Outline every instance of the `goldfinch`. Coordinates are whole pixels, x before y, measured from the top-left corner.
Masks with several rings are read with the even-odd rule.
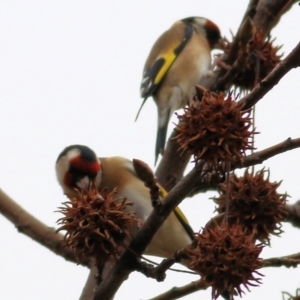
[[[77,195],[73,188],[84,190],[88,188],[90,182],[94,181],[99,191],[102,191],[105,187],[110,190],[117,189],[116,198],[125,197],[134,204],[129,209],[135,212],[135,215],[138,220],[145,221],[152,210],[152,206],[149,191],[145,186],[143,181],[139,178],[134,169],[132,161],[121,157],[117,157],[97,158],[96,154],[88,147],[81,145],[73,145],[65,148],[59,155],[56,162],[56,173],[58,181],[66,195],[70,197]],[[193,232],[184,216],[178,208],[168,217],[168,218],[154,236],[145,253],[145,254],[163,257],[169,257],[173,255],[175,251],[184,247],[191,243]],[[134,237],[138,230],[137,225],[130,234]]]
[[[149,54],[144,67],[140,93],[144,99],[136,117],[137,120],[139,113],[148,97],[152,96],[158,108],[158,124],[155,153],[155,164],[156,164],[159,154],[163,155],[166,138],[168,123],[174,111],[184,107],[193,93],[195,84],[205,85],[206,78],[211,66],[211,50],[216,46],[221,37],[219,28],[210,20],[200,17],[191,17],[180,20],[174,23],[171,28],[163,33],[154,44]]]

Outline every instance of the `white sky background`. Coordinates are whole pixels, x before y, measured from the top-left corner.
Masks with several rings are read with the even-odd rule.
[[[204,1],[189,0],[179,1],[162,0],[152,1],[121,0],[99,1],[15,1],[1,0],[0,5],[0,136],[1,140],[0,173],[0,188],[31,213],[51,227],[61,215],[53,212],[65,199],[55,177],[54,167],[57,156],[68,145],[78,143],[88,145],[100,156],[119,155],[130,158],[140,158],[153,167],[157,116],[155,103],[149,98],[141,113],[138,122],[133,123],[141,102],[139,90],[143,65],[152,45],[159,35],[178,19],[195,15],[209,18],[219,25],[223,35],[230,37],[230,30],[236,31],[247,5],[248,1],[233,0],[227,1],[208,0]],[[1,244],[0,249],[0,298],[5,300],[24,299],[78,299],[88,274],[87,269],[68,262],[18,232],[10,222],[0,215]],[[256,126],[261,134],[256,137],[256,147],[260,150],[291,137],[300,137],[299,113],[300,109],[299,93],[300,69],[291,72],[257,105]],[[186,284],[199,277],[169,272],[165,283],[158,283],[138,273],[132,274],[119,291],[115,299],[148,299],[172,287]],[[251,287],[251,293],[247,293],[242,299],[281,299],[281,290],[293,293],[300,284],[300,269],[262,269],[264,275],[262,287]],[[288,192],[293,203],[300,197],[299,184],[299,150],[295,150],[271,159],[262,165],[271,168],[271,180],[277,181],[284,180],[279,192]],[[284,16],[278,27],[272,32],[278,44],[284,44],[283,50],[287,55],[300,40],[299,21],[300,7],[296,4],[291,11]],[[198,231],[211,218],[214,208],[209,193],[186,200],[181,206],[189,219],[194,230]],[[299,253],[300,244],[299,231],[285,223],[282,238],[272,238],[272,248],[263,249],[262,258]],[[211,289],[188,296],[184,299],[210,299]]]

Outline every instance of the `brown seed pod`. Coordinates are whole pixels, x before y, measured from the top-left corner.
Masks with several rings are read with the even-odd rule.
[[[258,83],[270,73],[281,60],[283,54],[277,54],[283,46],[275,46],[274,43],[275,39],[269,39],[265,40],[264,35],[260,32],[253,28],[254,33],[248,43],[244,46],[243,42],[240,45],[239,51],[237,54],[237,60],[234,66],[235,71],[231,83],[232,84],[241,91],[252,90],[257,83]],[[224,47],[224,52],[223,57],[227,57],[231,50],[232,43],[226,40],[226,47]],[[227,69],[231,67],[219,61],[221,60],[217,58],[217,63],[219,67]]]
[[[179,123],[176,128],[178,133],[177,140],[180,146],[180,150],[185,151],[185,150],[194,155],[195,161],[203,160],[210,165],[216,167],[222,162],[241,161],[246,150],[253,149],[250,137],[255,133],[251,128],[252,125],[250,116],[251,110],[243,111],[241,106],[237,102],[233,100],[230,93],[225,100],[223,93],[216,94],[210,91],[205,91],[200,102],[195,96],[191,101],[188,107],[186,107],[183,115],[178,115]]]
[[[77,189],[77,196],[70,199],[71,200],[62,204],[65,205],[58,210],[65,216],[56,222],[62,226],[56,231],[66,230],[65,241],[68,246],[75,251],[76,259],[80,262],[89,258],[95,258],[96,264],[100,265],[106,262],[110,256],[116,257],[121,254],[121,250],[126,240],[131,239],[131,236],[127,226],[137,223],[132,212],[125,212],[126,206],[133,205],[124,198],[114,199],[115,190],[111,192],[103,191],[100,194],[94,184],[91,184],[88,190],[82,192]]]
[[[278,235],[282,232],[280,222],[284,220],[287,215],[285,208],[285,204],[287,199],[288,194],[279,194],[276,189],[280,186],[281,182],[269,182],[269,171],[262,169],[254,174],[250,174],[247,169],[243,177],[238,177],[234,174],[230,176],[229,188],[225,183],[220,184],[219,189],[220,196],[214,198],[215,203],[218,205],[216,209],[219,213],[225,212],[225,201],[227,193],[229,197],[229,213],[228,220],[229,224],[240,223],[249,234],[253,234],[260,241],[268,244],[270,239],[270,234]],[[264,178],[266,173],[268,178]]]
[[[263,247],[262,245],[255,245],[253,237],[246,234],[240,225],[236,224],[228,228],[228,224],[222,223],[222,226],[217,225],[210,229],[205,229],[201,234],[196,234],[193,243],[187,251],[189,258],[191,261],[189,267],[193,270],[200,274],[201,278],[207,285],[212,286],[212,299],[216,299],[226,290],[232,297],[236,290],[240,296],[244,292],[241,287],[242,284],[249,291],[248,285],[255,286],[261,283],[260,278],[256,278],[254,274],[262,275],[256,270],[262,267],[262,262],[259,256]]]

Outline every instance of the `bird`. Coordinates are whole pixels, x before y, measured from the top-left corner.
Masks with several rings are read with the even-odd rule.
[[[112,157],[105,157],[98,158],[93,150],[86,146],[82,145],[72,145],[65,148],[59,155],[56,162],[56,171],[57,179],[64,193],[70,198],[76,196],[75,189],[84,190],[88,188],[91,182],[94,182],[100,193],[104,189],[112,190],[116,188],[117,192],[115,198],[125,197],[133,204],[129,209],[135,212],[136,218],[144,222],[153,210],[149,190],[137,174],[134,168],[132,161],[125,158],[116,156]],[[156,233],[149,245],[144,254],[162,257],[164,258],[171,257],[176,251],[185,247],[191,243],[193,238],[194,233],[180,209],[176,208],[167,219]],[[133,238],[137,233],[139,228],[137,226],[130,228]]]
[[[168,125],[170,119],[174,111],[184,107],[193,93],[195,84],[204,85],[209,74],[211,74],[211,50],[218,47],[221,36],[220,31],[217,25],[208,19],[201,17],[187,17],[176,22],[156,40],[149,54],[144,66],[142,80],[140,90],[140,94],[143,101],[140,107],[135,120],[137,120],[141,110],[147,99],[152,96],[157,106],[158,112],[158,124],[155,151],[155,166],[160,153],[163,156]]]
[[[100,192],[105,188],[111,190],[117,188],[116,199],[125,197],[134,204],[129,208],[135,212],[136,218],[145,221],[152,211],[152,207],[149,190],[138,176],[134,169],[132,161],[122,157],[116,156],[103,158],[98,158],[94,151],[86,146],[77,144],[66,147],[58,156],[55,167],[57,179],[63,191],[69,198],[77,196],[76,189],[83,190],[88,189],[91,182],[94,182]],[[182,211],[177,207],[169,216],[154,236],[144,254],[166,258],[170,257],[178,250],[183,248],[192,243],[194,233]],[[138,228],[130,227],[132,237],[138,233]],[[188,259],[184,259],[179,262],[187,267],[190,264]],[[225,290],[222,295],[225,299],[229,300],[229,294]],[[167,192],[162,189],[165,196]],[[111,264],[107,269],[111,268]]]

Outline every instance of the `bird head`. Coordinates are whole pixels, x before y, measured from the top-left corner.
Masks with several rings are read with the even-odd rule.
[[[56,162],[56,173],[58,181],[62,188],[65,194],[69,196],[75,195],[74,189],[84,190],[89,187],[90,182],[100,180],[101,170],[101,163],[94,152],[89,148],[85,146],[81,145],[72,145],[65,148],[59,155]]]
[[[208,19],[201,17],[189,17],[181,20],[181,22],[190,24],[194,27],[196,31],[205,35],[208,41],[211,48],[212,49],[216,49],[220,47],[219,44],[220,38],[221,40],[221,35],[219,27],[214,23]]]

